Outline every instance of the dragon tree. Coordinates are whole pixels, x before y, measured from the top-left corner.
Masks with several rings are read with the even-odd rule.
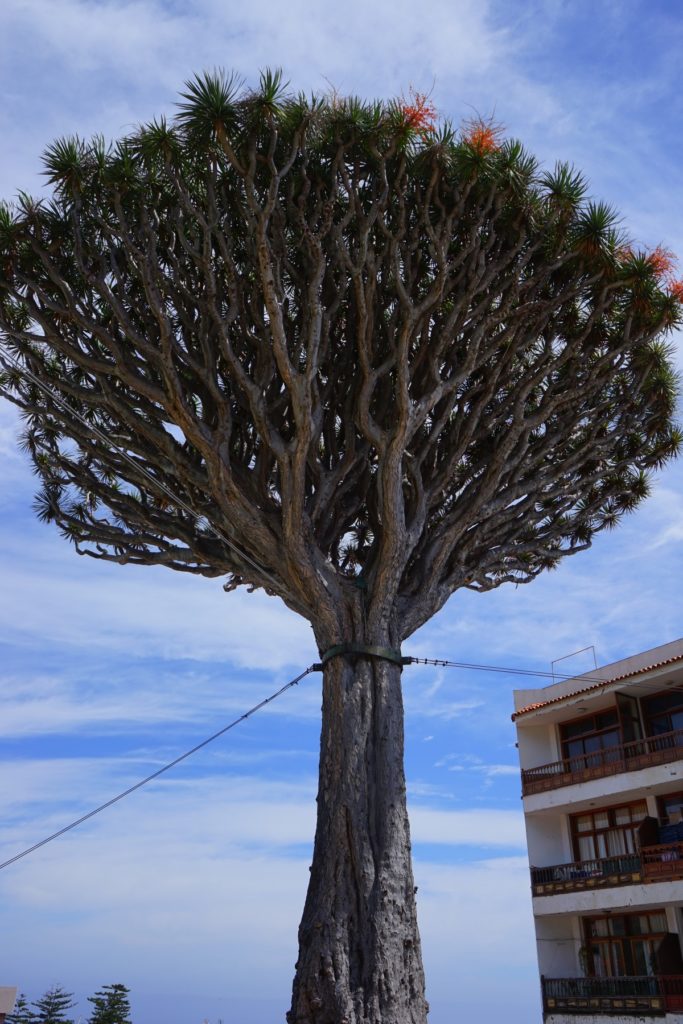
[[[44,156],[50,198],[19,197],[0,214],[1,390],[25,415],[23,442],[42,485],[35,504],[40,518],[54,523],[80,554],[121,563],[154,564],[264,590],[310,621],[324,667],[318,815],[310,882],[300,932],[289,1024],[425,1024],[427,1011],[416,914],[404,777],[400,647],[460,587],[485,592],[506,582],[525,583],[590,543],[647,495],[649,473],[674,455],[682,439],[673,422],[676,387],[665,336],[682,321],[683,291],[668,250],[640,248],[625,235],[612,208],[590,199],[582,175],[566,164],[543,170],[521,145],[487,122],[441,123],[424,96],[381,102],[291,94],[276,73],[267,72],[256,90],[220,73],[200,75],[187,84],[173,120],[157,119],[113,144],[69,138],[51,144]]]

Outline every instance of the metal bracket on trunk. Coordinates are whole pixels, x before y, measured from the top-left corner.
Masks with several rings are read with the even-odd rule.
[[[353,655],[363,655],[382,659],[403,666],[411,663],[412,658],[402,656],[400,651],[386,647],[353,643],[337,644],[330,648],[321,655],[321,662],[313,666],[313,670],[321,671],[328,660],[336,656]]]

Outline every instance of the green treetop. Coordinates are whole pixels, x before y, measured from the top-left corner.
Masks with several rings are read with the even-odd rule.
[[[131,1011],[128,996],[130,991],[124,984],[116,983],[105,986],[87,1000],[94,1005],[87,1024],[131,1024]]]

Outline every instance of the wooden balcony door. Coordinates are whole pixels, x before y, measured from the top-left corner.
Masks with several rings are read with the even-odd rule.
[[[570,819],[575,858],[580,861],[593,860],[638,853],[638,829],[640,824],[647,816],[647,806],[645,800],[608,808],[604,808],[587,813],[572,815]]]
[[[664,909],[644,912],[619,915],[614,914],[584,919],[586,946],[589,952],[588,968],[591,975],[598,978],[656,975],[665,971],[669,973],[674,966],[678,971],[683,967],[678,936],[669,933]]]

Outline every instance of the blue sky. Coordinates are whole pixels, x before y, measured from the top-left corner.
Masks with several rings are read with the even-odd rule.
[[[171,110],[177,91],[194,71],[217,66],[236,69],[252,82],[263,65],[282,66],[293,87],[389,96],[414,88],[429,91],[444,116],[492,115],[547,163],[569,158],[587,173],[595,196],[615,203],[634,237],[650,247],[662,243],[683,254],[681,54],[683,15],[677,2],[520,0],[516,5],[492,0],[350,0],[345,3],[202,0],[190,4],[112,0],[4,0],[0,17],[0,197],[40,188],[39,153],[55,135],[101,131],[113,137],[154,114]],[[312,675],[266,710],[175,771],[78,830],[0,873],[0,984],[16,984],[33,999],[55,982],[77,993],[87,1016],[86,994],[117,980],[131,987],[136,1024],[267,1023],[285,1018],[313,834],[321,677]],[[316,658],[309,627],[276,602],[258,594],[223,594],[219,581],[198,580],[161,569],[111,566],[80,559],[31,513],[32,477],[13,445],[17,424],[11,406],[0,406],[0,823],[0,861],[154,770],[272,691]],[[405,670],[407,760],[419,911],[433,1024],[475,1020],[480,1024],[531,1024],[540,1014],[511,705],[512,677],[416,667]],[[547,669],[552,660],[593,643],[602,664],[682,636],[680,601],[683,543],[683,462],[658,476],[651,499],[617,530],[533,585],[483,595],[459,594],[405,648],[422,656]],[[566,662],[581,672],[593,661]]]

